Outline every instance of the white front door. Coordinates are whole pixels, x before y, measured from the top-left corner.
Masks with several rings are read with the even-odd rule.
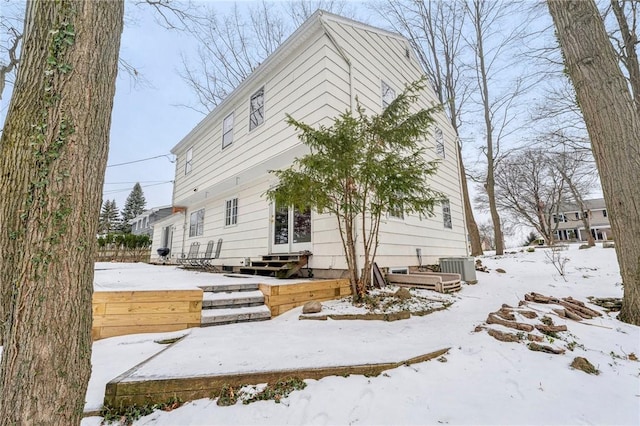
[[[294,208],[272,204],[272,219],[271,234],[272,242],[271,253],[291,253],[308,250],[311,250],[311,212],[309,208],[303,211]]]

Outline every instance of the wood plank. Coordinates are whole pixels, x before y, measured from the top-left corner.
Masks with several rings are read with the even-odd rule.
[[[187,300],[191,301],[202,300],[202,289],[196,289],[192,290],[177,290],[155,291],[125,291],[93,292],[93,303],[101,303],[137,302],[162,302],[180,300]]]
[[[171,332],[186,329],[194,326],[184,323],[178,323],[176,324],[148,325],[128,326],[106,327],[97,327],[91,330],[96,330],[99,337],[95,340],[99,339],[130,334],[149,333]],[[199,323],[195,326],[199,327]]]
[[[225,385],[236,387],[247,384],[252,385],[262,383],[273,383],[285,378],[296,377],[302,379],[318,379],[329,376],[361,375],[378,375],[384,371],[406,365],[427,361],[447,353],[450,348],[445,348],[396,362],[298,369],[211,376],[142,381],[127,381],[129,374],[124,374],[106,384],[104,405],[108,407],[122,407],[165,402],[171,398],[178,396],[185,402],[196,399],[217,397]],[[140,365],[129,371],[134,372]]]
[[[106,308],[103,315],[128,315],[132,314],[167,313],[184,313],[193,312],[190,306],[192,302],[186,301],[168,301],[166,302],[154,302],[106,303]]]
[[[104,303],[93,303],[92,306],[92,311],[94,316],[99,315],[103,315],[105,314],[106,304]]]
[[[276,296],[270,296],[269,301],[270,305],[275,305],[275,306],[297,302],[306,303],[304,302],[330,297],[330,298],[339,297],[340,289],[338,288],[330,288],[326,289],[309,291],[292,294],[288,294]]]
[[[165,313],[155,314],[118,315],[100,315],[94,317],[94,326],[101,327],[130,326],[155,325],[167,325],[179,323],[195,323],[200,322],[201,316],[200,312],[194,313],[186,312],[188,313],[169,314]]]
[[[280,295],[300,293],[302,292],[338,288],[344,285],[340,282],[347,280],[325,280],[321,281],[317,281],[295,284],[279,286],[278,294]]]

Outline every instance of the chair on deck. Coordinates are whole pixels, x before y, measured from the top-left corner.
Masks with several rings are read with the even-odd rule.
[[[185,256],[184,252],[181,257],[177,259],[177,263],[185,267],[193,261],[193,260],[198,258],[198,255],[200,243],[198,242],[193,242],[190,246],[188,253]]]
[[[213,249],[213,241],[210,241],[207,249],[209,252],[209,256],[205,255],[205,256],[202,260],[202,266],[206,269],[210,269],[215,272],[221,272],[220,268],[210,262],[220,257],[221,248],[223,240],[222,238],[219,238],[217,242],[215,250],[215,254],[212,253]],[[209,251],[209,244],[211,247],[211,251]]]

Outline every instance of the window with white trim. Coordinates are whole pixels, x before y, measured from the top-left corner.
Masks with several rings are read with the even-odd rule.
[[[189,174],[190,173],[192,169],[193,153],[193,148],[189,148],[186,153],[185,170],[185,175]]]
[[[203,235],[204,223],[204,217],[205,209],[201,209],[194,212],[190,215],[189,237],[199,236]]]
[[[250,118],[249,130],[252,130],[257,127],[264,122],[264,86],[251,96],[250,103]]]
[[[437,127],[436,126],[434,133],[435,140],[436,154],[440,157],[444,159],[445,157],[445,149],[443,133],[441,129]]]
[[[444,228],[448,229],[452,229],[452,220],[449,200],[443,200],[442,203],[442,208],[443,222]]]
[[[231,226],[237,224],[238,204],[238,199],[236,198],[226,200],[225,205],[225,226]]]
[[[396,203],[397,204],[392,205],[389,207],[388,216],[395,219],[402,220],[404,219],[404,213],[403,204],[401,200]],[[397,199],[400,199],[399,195]]]
[[[233,140],[234,115],[233,112],[227,116],[223,121],[222,132],[223,132],[222,141],[222,150],[232,144]]]
[[[382,106],[383,110],[387,108],[393,101],[396,97],[396,93],[394,89],[385,82],[381,80],[381,90]]]

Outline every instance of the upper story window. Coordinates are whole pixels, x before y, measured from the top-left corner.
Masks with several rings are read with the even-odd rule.
[[[238,224],[237,223],[238,205],[238,201],[237,197],[232,199],[226,200],[225,205],[225,226],[229,226]]]
[[[252,130],[257,127],[264,122],[264,86],[251,96],[250,103],[250,117],[249,130]]]
[[[607,210],[605,209],[601,212],[603,213],[603,217],[607,217]]]
[[[185,175],[189,174],[190,173],[192,169],[193,153],[193,148],[189,148],[186,153],[185,170]]]
[[[578,220],[580,219],[580,214],[579,212],[575,212],[575,219]]]
[[[233,112],[227,116],[223,121],[222,131],[223,135],[222,140],[222,150],[232,144],[233,140],[234,115]]]
[[[443,133],[441,129],[437,127],[436,126],[434,133],[435,140],[436,154],[440,157],[444,159],[445,157],[445,149]]]
[[[445,229],[452,229],[452,220],[449,200],[445,200],[441,202],[443,203],[442,204],[443,224]]]
[[[194,212],[190,215],[189,237],[199,236],[203,235],[204,223],[204,216],[205,210],[201,209]]]
[[[404,210],[402,201],[398,201],[395,205],[390,206],[388,213],[388,217],[403,220],[404,218]],[[401,198],[399,193],[395,192],[398,196],[397,200]]]
[[[396,95],[395,90],[386,83],[383,81],[381,81],[381,90],[382,106],[383,110],[387,108],[393,101],[396,97]]]

